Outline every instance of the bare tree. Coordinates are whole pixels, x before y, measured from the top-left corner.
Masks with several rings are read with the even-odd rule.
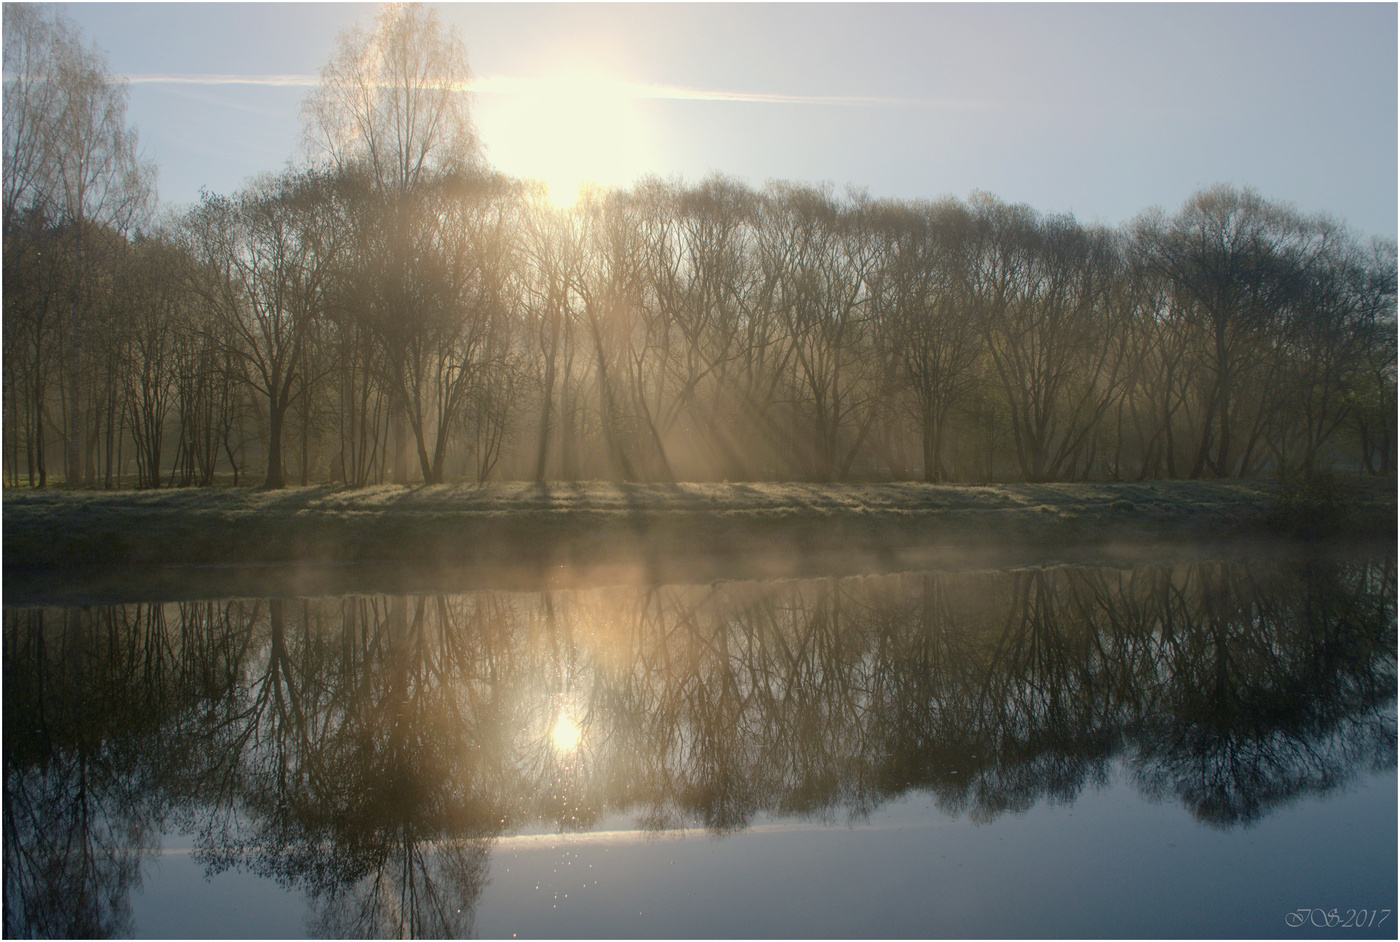
[[[1125,349],[1126,358],[1123,394],[1116,407],[1115,445],[1110,472],[1115,479],[1132,475],[1140,479],[1177,476],[1179,444],[1184,426],[1182,416],[1190,414],[1193,405],[1196,347],[1188,321],[1176,314],[1173,283],[1143,258],[1139,243],[1129,237],[1125,247],[1125,264],[1114,288],[1115,328]],[[1129,469],[1135,462],[1136,473]]]
[[[216,334],[229,354],[243,361],[245,381],[268,402],[267,488],[280,488],[286,480],[281,447],[287,410],[305,391],[314,378],[306,374],[305,346],[310,342],[315,320],[324,315],[327,285],[344,234],[336,219],[328,181],[312,173],[278,178],[265,177],[234,199],[209,195],[193,210],[187,222],[191,252],[215,277],[194,282],[227,331]]]
[[[573,326],[579,316],[576,286],[584,252],[572,216],[550,206],[537,194],[528,201],[522,216],[520,239],[520,272],[523,301],[521,311],[539,370],[538,384],[540,401],[533,479],[544,482],[550,465],[550,447],[557,429],[567,421],[567,389],[563,378],[570,375],[575,354]],[[572,445],[566,436],[561,435],[561,453]],[[573,456],[561,454],[560,463],[569,464]],[[556,395],[564,401],[556,408]]]
[[[72,56],[79,46],[76,28],[54,8],[37,4],[13,4],[5,8],[3,30],[5,79],[4,83],[3,168],[4,231],[9,234],[23,213],[32,209],[52,209],[55,167],[51,159],[63,104],[62,85],[55,79],[61,59]]]
[[[1105,305],[1117,258],[1108,233],[1083,231],[1070,217],[1042,220],[1026,206],[1008,206],[990,197],[980,195],[974,202],[980,241],[972,291],[994,376],[1009,411],[1019,469],[1025,479],[1039,482],[1084,473],[1092,462],[1091,444],[1097,424],[1113,403],[1121,384],[1122,348],[1115,343]]]
[[[970,220],[966,209],[950,199],[933,205],[883,207],[878,223],[885,256],[878,269],[877,314],[893,361],[897,363],[904,386],[910,389],[914,414],[920,429],[924,481],[946,481],[945,441],[950,416],[977,381],[976,365],[981,349],[965,292]]]
[[[341,35],[337,50],[322,69],[321,83],[303,103],[306,150],[314,163],[367,179],[372,194],[368,204],[383,209],[385,217],[365,224],[389,227],[384,236],[399,259],[414,237],[409,228],[414,217],[408,206],[399,205],[436,174],[452,175],[479,163],[479,147],[469,113],[469,72],[464,45],[455,29],[444,30],[435,11],[416,3],[385,5],[369,31],[357,26]],[[407,481],[408,403],[395,387],[390,388],[389,408],[395,482]],[[375,293],[381,299],[396,305],[409,304],[416,293],[411,285],[381,286]],[[411,278],[411,268],[385,257],[377,263],[363,262],[389,278]],[[412,312],[397,306],[377,313],[380,323],[404,322]],[[402,363],[386,365],[392,372],[406,369]]]
[[[92,243],[102,229],[123,236],[148,213],[154,197],[154,166],[138,156],[136,131],[126,125],[127,86],[110,74],[99,51],[82,49],[76,28],[56,8],[9,8],[5,12],[5,108],[4,213],[7,233],[22,211],[38,210],[66,233],[71,246],[71,268],[65,279],[67,319],[60,336],[63,347],[57,359],[62,371],[66,475],[70,483],[91,482],[94,468],[83,446],[95,445],[96,434],[88,429],[100,413],[88,364],[95,307],[107,297],[93,283]]]
[[[811,447],[793,455],[806,467],[806,476],[819,481],[843,480],[867,435],[874,416],[868,397],[870,364],[866,348],[871,300],[868,280],[876,262],[873,238],[862,206],[838,203],[827,192],[772,184],[766,201],[768,216],[763,223],[765,251],[783,273],[778,286],[777,311],[792,354],[791,397],[801,422],[810,432]],[[847,434],[854,424],[854,440]]]
[[[651,214],[647,279],[660,323],[652,331],[661,336],[664,359],[656,365],[665,380],[654,385],[660,395],[656,408],[659,436],[692,474],[715,476],[726,467],[736,475],[746,453],[752,451],[752,437],[742,431],[752,420],[743,410],[743,397],[731,382],[743,351],[745,303],[753,283],[752,239],[758,204],[752,193],[736,182],[714,175],[693,189],[651,182],[646,187]]]
[[[591,344],[599,431],[609,472],[629,481],[645,477],[647,464],[658,465],[663,475],[670,477],[663,452],[652,448],[650,463],[644,445],[655,445],[654,425],[642,410],[638,392],[639,378],[634,372],[638,347],[645,348],[653,339],[645,334],[646,323],[641,316],[646,291],[645,252],[642,237],[644,222],[638,205],[624,194],[595,192],[587,197],[581,209],[586,253],[575,289],[581,300],[582,323]],[[643,438],[643,423],[649,434]]]
[[[130,268],[123,345],[131,367],[123,373],[123,390],[130,430],[136,449],[139,487],[159,487],[167,421],[173,405],[178,378],[178,361],[182,327],[182,289],[186,281],[178,270],[171,270],[180,263],[169,246],[152,241],[141,246]]]
[[[1396,301],[1397,293],[1396,264],[1396,245],[1393,241],[1377,240],[1372,243],[1359,275],[1358,340],[1361,352],[1348,393],[1351,422],[1355,430],[1364,468],[1371,474],[1394,474],[1396,462],[1396,383],[1397,349]]]
[[[1251,396],[1262,392],[1260,381],[1242,386],[1241,378],[1263,367],[1263,382],[1273,380],[1268,360],[1279,348],[1268,337],[1277,331],[1280,318],[1304,288],[1307,271],[1314,266],[1336,231],[1318,220],[1305,220],[1286,206],[1270,203],[1253,190],[1216,186],[1195,195],[1171,221],[1146,221],[1138,236],[1151,248],[1153,260],[1178,289],[1183,313],[1198,323],[1205,336],[1210,378],[1199,442],[1188,474],[1195,479],[1208,470],[1216,477],[1233,476],[1248,470],[1248,438],[1257,436],[1263,419],[1254,408],[1253,431],[1240,423],[1252,420],[1245,412]],[[1246,436],[1246,448],[1240,448],[1240,431]]]
[[[57,369],[56,359],[69,257],[57,235],[48,227],[44,214],[33,210],[5,232],[3,311],[6,377],[10,384],[11,404],[20,415],[18,440],[23,442],[29,485],[44,488],[48,482],[47,437],[52,422],[49,410],[52,372]]]
[[[463,169],[477,160],[478,143],[470,118],[468,85],[471,79],[465,48],[455,28],[444,31],[434,10],[416,3],[383,5],[370,32],[358,26],[341,34],[338,49],[322,69],[320,84],[303,103],[306,145],[313,159],[339,170],[355,167],[368,175],[375,187],[406,194],[434,171]]]

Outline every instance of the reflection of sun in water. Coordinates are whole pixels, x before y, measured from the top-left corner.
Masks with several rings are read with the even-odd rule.
[[[559,717],[551,733],[551,738],[554,748],[560,752],[568,752],[577,748],[581,740],[581,731],[575,720],[564,712]]]
[[[513,175],[541,180],[548,186],[551,202],[562,207],[573,205],[588,182],[609,186],[627,186],[648,169],[649,159],[645,135],[634,95],[626,83],[589,73],[569,73],[534,79],[482,83],[481,91],[505,92],[478,99],[476,118],[482,140],[488,147],[488,158],[496,168]]]

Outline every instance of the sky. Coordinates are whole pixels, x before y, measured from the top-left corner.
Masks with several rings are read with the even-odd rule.
[[[582,179],[623,186],[646,174],[695,182],[719,172],[761,188],[770,179],[860,187],[876,198],[964,198],[978,190],[1049,213],[1073,213],[1080,221],[1117,225],[1154,206],[1173,213],[1197,190],[1219,182],[1255,188],[1266,197],[1342,220],[1363,236],[1397,235],[1397,6],[1393,4],[924,4],[583,4],[434,4],[464,40],[475,84],[472,113],[489,163],[508,174],[543,177],[564,201]],[[145,155],[157,163],[162,204],[191,203],[202,189],[230,194],[250,177],[300,159],[301,103],[345,28],[373,22],[376,5],[327,3],[94,3],[62,5],[116,73],[131,80],[128,120],[138,126]]]

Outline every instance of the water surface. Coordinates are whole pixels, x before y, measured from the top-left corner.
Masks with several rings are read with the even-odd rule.
[[[1395,557],[1350,554],[1092,568],[1053,567],[754,582],[417,595],[249,598],[4,611],[5,934],[252,937],[431,935],[533,936],[1392,937],[1396,934]]]

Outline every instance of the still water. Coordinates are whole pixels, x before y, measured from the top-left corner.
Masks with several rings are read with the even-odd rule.
[[[6,936],[269,937],[309,936],[826,937],[1394,937],[1396,933],[1396,557],[1354,554],[1198,561],[1119,568],[1053,567],[776,581],[398,596],[251,598],[59,608],[6,608],[4,616],[4,927]]]

